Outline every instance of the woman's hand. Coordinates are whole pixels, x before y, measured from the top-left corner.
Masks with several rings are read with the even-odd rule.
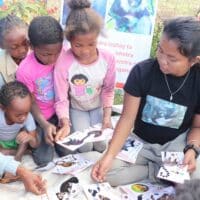
[[[192,149],[190,149],[185,153],[184,158],[184,165],[187,165],[188,166],[188,170],[190,173],[194,171],[195,171],[196,167],[196,160],[195,155],[196,155],[194,150]]]
[[[108,171],[111,168],[112,164],[112,163],[114,159],[112,156],[105,154],[93,167],[91,174],[92,178],[96,181],[98,182],[102,182],[105,181],[105,178]]]

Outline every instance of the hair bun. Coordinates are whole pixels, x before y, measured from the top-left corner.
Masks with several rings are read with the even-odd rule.
[[[69,8],[72,9],[79,9],[90,8],[91,6],[91,2],[88,0],[69,0],[68,3]]]

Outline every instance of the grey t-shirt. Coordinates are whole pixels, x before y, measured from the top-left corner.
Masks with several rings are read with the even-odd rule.
[[[36,129],[36,126],[33,118],[30,112],[27,117],[27,118],[24,123],[20,124],[15,123],[17,124],[8,125],[6,122],[4,113],[1,109],[0,112],[0,140],[7,141],[7,140],[11,140],[15,139],[17,135],[21,128],[25,128],[28,132],[33,131]]]

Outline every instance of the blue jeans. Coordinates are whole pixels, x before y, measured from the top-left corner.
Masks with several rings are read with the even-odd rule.
[[[56,144],[55,143],[54,147],[46,143],[45,140],[45,134],[43,129],[37,123],[37,127],[38,139],[40,143],[39,147],[36,147],[38,148],[32,150],[33,159],[36,164],[40,166],[44,166],[45,165],[51,161],[53,160],[54,154],[54,148],[59,155],[59,146]],[[53,115],[48,121],[56,126],[58,125],[58,120],[56,115]]]

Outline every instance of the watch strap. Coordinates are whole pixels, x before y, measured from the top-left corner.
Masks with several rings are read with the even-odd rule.
[[[195,154],[195,158],[197,158],[199,155],[199,151],[198,147],[197,147],[193,144],[187,144],[184,149],[183,152],[184,154],[190,149],[194,150]]]

